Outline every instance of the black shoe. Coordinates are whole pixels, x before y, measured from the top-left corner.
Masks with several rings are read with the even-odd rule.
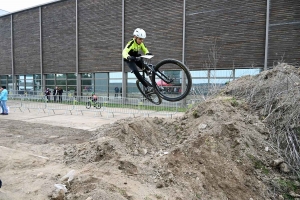
[[[0,179],[0,189],[2,186],[2,181]]]
[[[1,115],[4,115],[6,113],[1,113]]]
[[[3,115],[8,115],[8,113],[4,113]]]

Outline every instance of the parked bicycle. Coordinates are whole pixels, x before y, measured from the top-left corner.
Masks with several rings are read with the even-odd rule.
[[[143,77],[149,85],[153,87],[153,90],[149,92],[145,92],[147,88],[145,88],[138,79],[136,82],[137,86],[142,95],[151,102],[157,105],[161,104],[162,99],[173,102],[175,101],[179,101],[186,97],[189,93],[191,89],[192,85],[192,78],[190,73],[187,67],[181,62],[177,60],[173,59],[166,59],[161,61],[157,64],[155,66],[151,64],[151,58],[153,58],[153,55],[146,55],[135,58],[141,60],[143,64],[142,69]],[[144,77],[148,76],[151,82],[151,83]]]
[[[86,108],[89,109],[93,106],[94,107],[97,109],[100,109],[101,107],[101,103],[100,103],[96,101],[92,101],[94,100],[90,97],[89,96],[88,101],[86,104]]]

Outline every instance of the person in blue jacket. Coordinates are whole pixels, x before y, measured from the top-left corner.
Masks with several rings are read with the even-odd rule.
[[[0,94],[0,98],[2,110],[2,113],[0,114],[4,115],[8,115],[7,104],[6,106],[7,100],[7,98],[8,92],[6,88],[6,86],[2,86],[2,90]]]

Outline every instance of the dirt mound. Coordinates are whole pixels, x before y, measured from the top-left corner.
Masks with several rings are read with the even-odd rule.
[[[237,107],[233,106],[231,97],[224,96],[209,101],[199,105],[186,113],[184,117],[176,119],[168,119],[150,118],[122,120],[111,126],[104,127],[96,132],[90,142],[70,146],[65,149],[65,162],[71,166],[81,166],[82,170],[78,172],[79,178],[90,176],[91,170],[95,177],[89,183],[85,182],[85,187],[94,188],[82,193],[80,199],[90,196],[97,200],[98,186],[115,179],[120,181],[112,185],[112,194],[117,191],[125,199],[248,199],[265,199],[269,197],[266,185],[262,181],[273,170],[269,165],[276,157],[273,151],[266,151],[268,131],[258,117],[251,115],[246,104]],[[71,186],[68,196],[71,200],[74,194],[78,195],[77,185],[79,180],[75,179]],[[90,167],[86,174],[86,166]]]
[[[237,200],[264,199],[300,199],[299,158],[299,109],[299,69],[283,64],[275,68],[255,76],[245,76],[228,84],[220,94],[192,107],[182,117],[173,119],[153,118],[131,118],[123,119],[92,132],[63,127],[1,119],[0,147],[2,152],[0,156],[0,177],[3,181],[3,186],[0,191],[0,200],[12,199],[93,200],[145,200],[166,199],[170,200],[225,199]],[[62,188],[59,193],[53,186]]]
[[[293,66],[282,63],[271,70],[265,71],[255,76],[244,77],[233,82],[228,85],[225,91],[225,93],[235,97],[246,101],[249,105],[254,113],[257,114],[266,125],[270,131],[270,140],[273,144],[272,146],[279,155],[284,158],[294,172],[300,177],[300,110],[300,69]]]

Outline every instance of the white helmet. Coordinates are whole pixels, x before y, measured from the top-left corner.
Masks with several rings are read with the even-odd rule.
[[[146,38],[146,33],[143,29],[139,28],[136,28],[133,33],[133,35],[139,38],[143,38],[142,39]]]

